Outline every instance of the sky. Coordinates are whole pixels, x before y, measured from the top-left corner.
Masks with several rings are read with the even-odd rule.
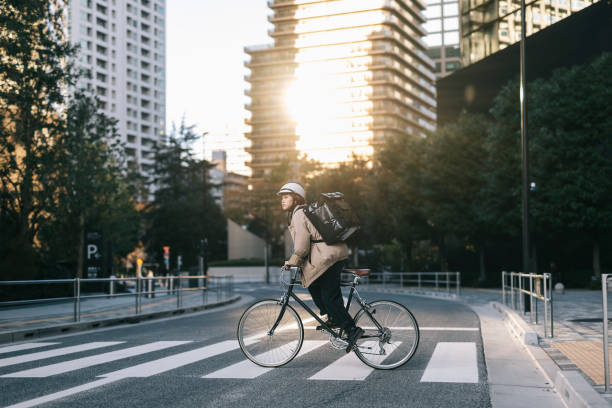
[[[167,44],[166,111],[167,129],[170,130],[174,121],[178,126],[184,115],[186,123],[196,125],[196,129],[199,133],[206,132],[218,133],[227,131],[238,132],[243,131],[245,114],[244,105],[247,101],[244,91],[247,85],[243,77],[250,71],[243,65],[247,57],[243,50],[244,46],[268,43],[272,41],[266,31],[271,27],[266,19],[269,12],[266,0],[168,0],[166,4],[167,10]],[[201,151],[197,144],[194,148]]]

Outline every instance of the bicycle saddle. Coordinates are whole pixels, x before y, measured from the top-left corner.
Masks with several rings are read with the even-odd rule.
[[[365,276],[370,274],[371,273],[371,269],[344,269],[344,272],[351,273],[358,276]]]

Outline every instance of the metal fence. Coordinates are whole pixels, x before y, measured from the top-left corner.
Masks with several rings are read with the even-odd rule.
[[[83,279],[82,278],[66,279],[40,280],[8,281],[0,281],[0,287],[8,287],[42,285],[72,285],[73,296],[39,298],[35,299],[4,301],[0,302],[0,307],[40,304],[67,301],[73,301],[73,320],[78,323],[81,319],[81,301],[91,299],[134,297],[134,309],[136,316],[142,312],[142,298],[152,298],[159,294],[165,294],[176,297],[176,309],[183,308],[183,293],[200,291],[202,295],[202,304],[208,303],[208,293],[215,293],[217,301],[229,298],[233,292],[233,276],[213,277],[203,275],[187,276],[180,275],[173,276],[140,277]],[[83,294],[82,285],[95,283],[104,286],[104,293],[90,294]],[[126,292],[118,291],[121,286]]]
[[[609,390],[610,384],[608,352],[609,341],[608,336],[608,304],[607,299],[608,279],[612,277],[612,274],[601,274],[602,296],[602,303],[603,317],[602,321],[603,329],[603,348],[604,370],[604,380],[605,378],[604,392],[608,394]]]
[[[544,336],[554,338],[552,281],[550,273],[538,274],[531,273],[527,274],[518,272],[510,272],[502,271],[502,303],[507,306],[511,307],[515,310],[519,310],[524,316],[527,312],[527,304],[529,308],[530,323],[538,324],[538,300],[543,301],[544,309]],[[529,297],[529,303],[526,302],[526,297]]]
[[[376,287],[384,289],[391,288],[411,288],[421,290],[429,290],[456,294],[458,297],[460,294],[461,280],[461,272],[373,272],[361,280],[361,285],[365,285],[371,287]]]

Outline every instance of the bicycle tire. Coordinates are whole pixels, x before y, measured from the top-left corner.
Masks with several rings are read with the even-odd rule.
[[[413,314],[404,306],[396,302],[388,300],[378,300],[368,304],[368,309],[379,324],[387,331],[389,338],[385,342],[380,331],[362,307],[355,317],[355,324],[365,330],[365,337],[358,340],[354,349],[355,353],[360,360],[369,366],[376,369],[393,369],[401,366],[411,359],[416,352],[419,343],[420,335],[418,324]],[[391,309],[395,309],[394,316],[391,315]],[[374,337],[378,332],[377,341]],[[388,309],[385,316],[385,309]],[[395,344],[395,348],[390,347]],[[368,352],[373,349],[373,352]]]
[[[282,307],[281,301],[269,299],[256,302],[247,308],[240,318],[237,330],[237,336],[240,348],[247,358],[256,364],[265,367],[278,367],[288,363],[298,354],[303,344],[304,332],[302,321],[293,307],[288,304],[280,322],[272,335],[268,334],[280,314]]]

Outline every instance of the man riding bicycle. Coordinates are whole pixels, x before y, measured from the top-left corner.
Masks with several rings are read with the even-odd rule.
[[[340,287],[340,276],[348,255],[348,246],[343,242],[332,245],[328,245],[323,241],[321,236],[314,226],[304,213],[303,209],[306,202],[304,189],[299,183],[289,182],[283,186],[277,194],[281,197],[281,209],[288,212],[288,226],[294,245],[294,251],[289,260],[285,262],[285,267],[292,266],[299,266],[302,270],[302,286],[308,288],[315,304],[320,310],[320,315],[328,315],[326,324],[331,328],[340,328],[347,336],[348,345],[346,349],[347,354],[352,349],[355,343],[364,333],[363,329],[356,326],[354,321],[345,308]]]

